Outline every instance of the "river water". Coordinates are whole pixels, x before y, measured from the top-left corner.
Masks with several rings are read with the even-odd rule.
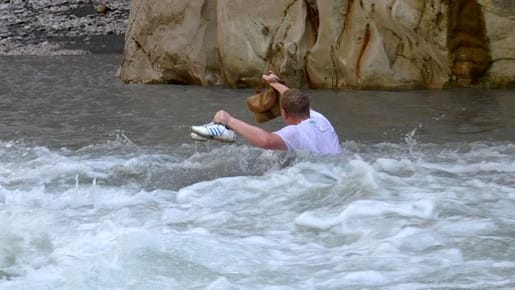
[[[126,85],[114,76],[121,59],[119,54],[46,57],[0,57],[0,289],[471,289],[515,289],[515,90],[359,91],[310,91],[314,108],[332,120],[340,136],[343,154],[334,158],[256,149],[240,139],[236,144],[196,143],[189,138],[189,126],[208,122],[216,110],[224,108],[246,121],[253,121],[244,101],[255,90],[173,85]],[[262,125],[269,130],[279,129],[283,123],[278,119]]]

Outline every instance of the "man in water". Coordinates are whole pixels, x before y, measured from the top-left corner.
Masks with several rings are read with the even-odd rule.
[[[263,79],[281,95],[280,100],[280,107],[281,115],[287,125],[278,131],[273,132],[269,132],[259,127],[252,125],[241,120],[222,110],[218,111],[213,118],[213,123],[207,124],[203,126],[192,126],[192,131],[204,137],[213,138],[222,141],[234,141],[236,136],[230,131],[232,130],[252,144],[263,149],[300,151],[306,151],[317,154],[339,154],[341,150],[339,139],[330,121],[321,114],[311,109],[310,104],[310,98],[298,89],[291,89],[279,82],[279,77],[275,74],[271,72],[263,75]]]

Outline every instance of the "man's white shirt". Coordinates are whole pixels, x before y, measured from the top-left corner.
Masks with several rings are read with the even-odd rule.
[[[319,113],[313,110],[310,110],[310,118],[303,121],[296,125],[288,125],[273,133],[280,136],[287,146],[287,149],[293,151],[307,151],[318,154],[338,154],[341,152],[341,148],[338,136],[329,120]]]

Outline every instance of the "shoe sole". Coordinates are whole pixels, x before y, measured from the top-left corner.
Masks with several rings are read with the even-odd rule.
[[[192,139],[196,141],[200,141],[203,142],[208,141],[208,138],[206,138],[197,134],[192,132],[190,135]]]
[[[233,143],[236,141],[232,139],[229,140],[216,138],[214,137],[207,137],[209,138],[204,137],[192,132],[190,135],[193,140],[196,141],[205,142],[209,140],[214,140],[226,143]]]
[[[218,136],[212,136],[214,137],[210,137],[214,140],[215,140],[226,143],[234,143],[236,140],[232,138],[230,139],[221,138]]]

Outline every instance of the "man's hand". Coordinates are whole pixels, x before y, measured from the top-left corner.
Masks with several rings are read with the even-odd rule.
[[[274,73],[272,71],[268,71],[268,72],[262,75],[262,78],[269,83],[278,83],[280,80],[278,76]]]
[[[274,72],[270,71],[268,71],[268,72],[262,75],[262,78],[273,88],[281,95],[287,90],[289,89],[288,87],[281,83],[279,78]]]
[[[217,112],[214,117],[213,120],[214,123],[218,123],[228,126],[229,122],[232,117],[228,112],[221,110]]]

